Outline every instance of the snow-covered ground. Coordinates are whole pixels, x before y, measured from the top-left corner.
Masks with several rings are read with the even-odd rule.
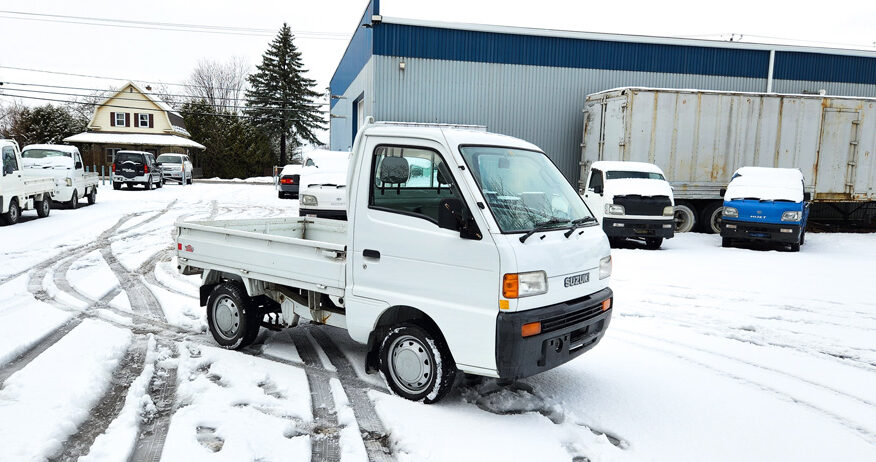
[[[261,335],[256,345],[240,353],[215,348],[198,301],[198,278],[178,275],[172,255],[171,227],[176,219],[244,218],[297,215],[297,201],[278,199],[272,185],[242,183],[169,185],[154,191],[100,188],[97,204],[76,210],[54,210],[46,220],[27,212],[22,223],[0,231],[0,460],[78,459],[93,461],[150,460],[370,460],[429,461],[494,460],[876,460],[876,291],[873,287],[876,235],[810,234],[800,253],[721,248],[718,236],[687,234],[668,240],[658,252],[631,248],[614,249],[613,318],[606,337],[596,348],[564,366],[508,386],[471,377],[439,404],[428,406],[392,397],[379,377],[363,373],[364,350],[340,330],[316,325]]]

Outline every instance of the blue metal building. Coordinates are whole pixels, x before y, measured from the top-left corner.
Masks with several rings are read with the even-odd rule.
[[[525,139],[542,147],[574,185],[577,180],[585,96],[606,89],[628,86],[787,93],[825,93],[835,95],[876,97],[876,53],[865,51],[592,33],[435,22],[385,17],[380,14],[379,0],[370,1],[330,83],[332,97],[330,133],[331,149],[349,149],[357,130],[367,115],[379,120],[485,125],[488,130]]]

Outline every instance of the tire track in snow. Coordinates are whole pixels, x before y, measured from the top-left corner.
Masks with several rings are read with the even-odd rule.
[[[175,410],[175,403],[177,383],[177,372],[176,363],[170,364],[163,364],[160,360],[156,365],[154,374],[148,388],[148,394],[156,408],[156,413],[146,422],[141,425],[135,446],[128,460],[134,462],[155,462],[160,461],[169,426],[170,420]],[[169,349],[172,356],[177,357],[177,347],[175,343],[161,338],[158,341],[158,348]]]
[[[159,261],[169,261],[173,258],[171,253],[173,249],[170,247],[159,251],[147,260],[136,272],[144,277],[148,283],[161,288],[175,294],[198,300],[198,296],[177,289],[161,281],[155,276],[156,267]],[[170,259],[165,260],[166,256]]]
[[[60,340],[81,323],[84,317],[81,315],[71,319],[56,329],[48,333],[40,340],[15,358],[0,367],[0,389],[2,389],[5,381],[15,373],[22,369],[41,354]]]
[[[311,460],[319,461],[340,462],[339,434],[337,417],[332,393],[330,388],[329,381],[308,373],[307,379],[310,390],[312,410],[314,421],[314,427],[311,433]],[[304,331],[299,328],[294,328],[289,330],[294,344],[302,360],[309,366],[320,367],[321,361],[313,345]]]
[[[124,406],[128,391],[133,382],[142,374],[145,364],[147,349],[147,341],[145,337],[139,336],[133,340],[121,362],[112,375],[110,386],[94,407],[90,409],[87,420],[79,426],[76,432],[65,441],[59,454],[48,460],[52,461],[68,462],[77,460],[88,453],[97,436],[104,433],[112,422],[116,419]]]
[[[316,341],[325,353],[338,372],[338,377],[344,390],[348,397],[356,419],[370,461],[390,461],[395,460],[388,444],[388,435],[374,407],[373,403],[367,395],[367,389],[350,383],[351,378],[359,379],[357,373],[347,358],[324,331],[322,327],[312,326],[306,326],[307,331]]]
[[[737,374],[720,369],[708,363],[679,354],[669,350],[651,345],[646,345],[628,338],[616,337],[620,340],[629,344],[643,349],[647,351],[656,351],[683,361],[688,362],[740,383],[745,384],[777,396],[782,399],[809,409],[831,420],[856,434],[869,443],[876,444],[876,435],[868,429],[830,411],[803,400],[783,391],[765,384],[757,382]]]

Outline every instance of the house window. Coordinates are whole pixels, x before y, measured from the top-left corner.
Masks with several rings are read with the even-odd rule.
[[[115,122],[114,126],[126,126],[126,113],[124,113],[116,112],[115,114],[114,112]]]
[[[106,151],[106,164],[110,164],[114,162],[114,158],[116,153],[122,149],[118,148],[106,148],[105,153]]]
[[[138,124],[139,127],[149,127],[149,114],[138,114],[139,123]]]

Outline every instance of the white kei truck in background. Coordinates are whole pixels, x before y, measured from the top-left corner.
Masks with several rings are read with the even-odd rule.
[[[407,399],[431,403],[440,400],[465,373],[511,380],[529,376],[557,367],[597,345],[610,323],[612,295],[609,285],[611,262],[609,242],[579,195],[538,146],[517,139],[460,126],[372,122],[371,118],[356,136],[347,181],[349,221],[305,217],[183,222],[176,223],[178,269],[185,275],[201,274],[200,302],[207,310],[208,325],[215,340],[224,348],[241,348],[255,340],[260,326],[281,328],[307,321],[345,328],[353,340],[367,345],[366,371],[381,372],[393,392]],[[429,167],[412,181],[412,166],[428,162]]]
[[[68,207],[74,209],[78,208],[80,199],[87,198],[89,204],[95,204],[96,200],[99,178],[97,172],[86,172],[78,148],[66,145],[40,144],[35,144],[23,147],[21,154],[23,167],[36,173],[41,172],[45,175],[54,179],[57,192],[53,196],[53,201],[63,203]]]
[[[0,193],[0,225],[12,225],[18,223],[23,210],[36,210],[38,217],[43,218],[49,215],[51,208],[51,199],[56,190],[54,180],[49,177],[32,174],[22,168],[22,161],[18,145],[14,140],[6,140],[0,139]]]
[[[303,216],[347,220],[347,199],[346,184],[351,152],[338,153],[347,157],[347,162],[338,161],[327,164],[325,168],[321,167],[319,172],[301,176],[301,178],[306,184],[302,182],[299,194],[299,215]]]
[[[610,241],[614,245],[627,238],[643,239],[647,249],[659,249],[663,240],[674,237],[674,202],[672,189],[660,168],[653,164],[638,162],[608,161],[598,161],[591,164],[583,194],[585,202],[598,219]]]

